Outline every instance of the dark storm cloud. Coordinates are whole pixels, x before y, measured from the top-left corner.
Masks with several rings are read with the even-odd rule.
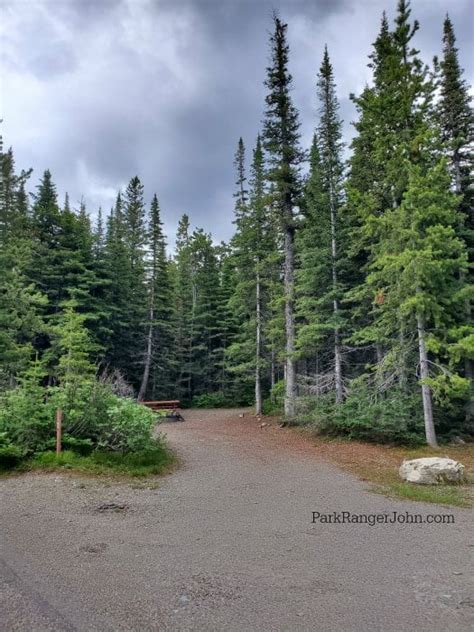
[[[100,0],[22,1],[1,4],[3,17],[1,94],[5,142],[14,146],[18,167],[34,166],[36,180],[45,168],[50,168],[62,194],[68,189],[72,202],[77,202],[83,194],[92,213],[100,204],[108,211],[117,191],[136,173],[144,180],[148,200],[155,190],[160,199],[166,227],[172,237],[179,215],[187,211],[193,223],[213,232],[217,239],[228,238],[232,230],[233,156],[238,138],[243,135],[249,156],[261,125],[265,92],[263,84],[268,57],[268,35],[274,8],[288,21],[295,102],[301,113],[303,142],[308,145],[315,122],[315,81],[324,46],[327,42],[337,78],[345,133],[348,137],[354,112],[348,93],[360,91],[368,79],[367,59],[384,7],[393,19],[396,0]],[[441,26],[447,6],[453,19],[468,79],[473,79],[469,51],[472,25],[469,0],[416,0],[412,13],[422,24],[416,41],[426,62],[441,51]]]

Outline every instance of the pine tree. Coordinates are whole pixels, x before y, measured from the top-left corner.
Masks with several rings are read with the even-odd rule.
[[[147,304],[145,276],[146,213],[143,198],[143,185],[136,175],[130,181],[124,194],[123,207],[116,212],[115,219],[118,231],[117,240],[123,242],[118,245],[119,250],[123,248],[127,259],[123,264],[123,275],[118,282],[124,286],[119,290],[123,297],[121,304],[122,317],[121,338],[119,342],[122,358],[119,367],[124,373],[129,382],[138,390],[142,374],[144,341],[146,336]]]
[[[359,133],[353,143],[354,154],[351,160],[351,173],[348,189],[348,209],[352,217],[352,250],[365,271],[370,270],[376,260],[380,266],[379,253],[390,246],[391,241],[384,218],[396,218],[401,222],[402,206],[413,182],[415,170],[424,179],[436,168],[440,155],[437,130],[434,124],[433,107],[433,84],[411,43],[412,38],[418,29],[418,22],[410,23],[410,7],[408,2],[400,0],[394,30],[390,33],[385,16],[371,57],[374,76],[374,86],[365,89],[361,97],[355,100],[360,116],[356,128]],[[385,328],[380,306],[387,304],[386,287],[376,284],[377,275],[369,274],[347,294],[353,301],[353,314],[361,314],[353,339],[359,343],[376,345],[378,367],[389,367],[396,377],[384,378],[385,382],[394,384],[406,390],[411,369],[410,364],[416,361],[412,351],[412,341],[409,323],[396,308],[389,312],[399,323],[391,329]],[[428,382],[423,378],[423,402],[427,440],[433,443],[434,423]],[[427,354],[427,329],[426,316],[422,312],[417,320],[420,360],[426,368]],[[391,364],[383,361],[382,345]],[[424,195],[423,185],[418,185],[420,198]],[[393,277],[402,283],[401,276]],[[395,294],[395,289],[390,284],[391,292]],[[396,231],[395,223],[390,229]]]
[[[303,218],[297,241],[298,253],[298,264],[296,282],[298,329],[297,346],[300,358],[305,362],[307,369],[316,374],[318,395],[334,386],[334,379],[324,389],[322,385],[323,376],[329,370],[334,377],[334,370],[329,368],[326,358],[333,356],[330,342],[333,318],[332,289],[331,220],[327,194],[323,181],[321,157],[316,133],[313,138],[310,154],[310,168],[308,177],[305,183],[304,194]]]
[[[234,194],[235,202],[235,212],[236,220],[245,215],[248,201],[248,190],[245,188],[247,179],[245,173],[245,146],[242,137],[239,138],[238,147],[234,159],[234,167],[236,171],[236,182],[235,182],[237,189]]]
[[[175,286],[174,290],[175,302],[175,354],[177,369],[177,386],[179,398],[189,402],[192,397],[191,356],[193,332],[193,316],[195,300],[195,293],[192,282],[190,232],[189,216],[183,215],[178,224],[176,239],[176,251],[174,263],[175,267]]]
[[[53,328],[53,345],[57,346],[58,352],[57,377],[62,386],[67,387],[77,386],[81,381],[93,379],[97,370],[91,359],[96,349],[85,323],[87,316],[78,312],[78,303],[73,299],[69,299],[61,305],[62,310],[58,322]]]
[[[265,365],[264,354],[265,347],[264,334],[265,323],[267,319],[269,275],[269,254],[272,247],[263,150],[260,136],[258,136],[251,165],[250,194],[244,213],[240,212],[240,206],[236,205],[236,233],[232,242],[235,267],[235,286],[230,306],[238,316],[240,326],[233,345],[229,349],[229,356],[233,364],[233,374],[243,380],[243,390],[247,390],[244,385],[252,377],[254,384],[256,415],[262,414],[262,390],[263,370]]]
[[[473,164],[474,120],[468,86],[463,76],[458,57],[458,50],[455,45],[456,40],[451,20],[447,15],[443,27],[443,57],[441,63],[441,85],[439,105],[439,115],[443,139],[445,143],[452,179],[453,188],[459,197],[459,208],[458,233],[466,243],[471,260],[474,247],[474,221]],[[465,376],[472,380],[474,375],[472,360],[465,356]],[[471,304],[470,299],[466,298],[463,313],[463,320],[471,321]]]
[[[455,235],[456,215],[456,198],[449,190],[449,179],[444,162],[440,162],[434,166],[426,169],[419,165],[409,166],[410,178],[402,203],[378,218],[377,222],[385,237],[376,244],[368,282],[374,286],[383,288],[384,300],[378,307],[380,324],[388,334],[396,334],[400,326],[400,318],[407,324],[406,329],[416,328],[418,341],[420,374],[426,435],[427,443],[433,447],[437,445],[433,414],[433,394],[428,351],[440,349],[443,343],[439,332],[447,332],[453,323],[453,315],[458,307],[460,286],[459,271],[467,268],[467,258],[464,245]]]
[[[153,385],[151,390],[153,397],[166,397],[171,386],[172,362],[172,323],[173,317],[172,296],[166,251],[166,244],[163,232],[158,200],[156,194],[152,198],[148,236],[148,242],[149,257],[146,263],[147,271],[148,317],[145,358],[142,378],[138,395],[139,401],[144,398],[147,391],[151,372],[153,380]]]
[[[190,242],[192,295],[193,297],[191,319],[190,353],[191,367],[191,392],[193,396],[212,392],[219,389],[216,380],[219,373],[219,351],[221,347],[219,313],[219,270],[216,250],[212,243],[212,238],[201,229],[197,229],[192,233]]]
[[[0,136],[0,317],[0,389],[13,386],[18,379],[25,373],[33,356],[33,344],[35,337],[43,331],[44,325],[41,315],[46,303],[46,297],[36,289],[27,276],[27,271],[32,261],[32,244],[28,229],[28,202],[25,193],[25,183],[31,171],[23,172],[18,176],[15,172],[15,164],[12,148],[3,154],[2,140]]]
[[[458,50],[455,45],[456,40],[451,19],[446,15],[443,30],[443,57],[441,63],[441,85],[439,107],[439,113],[443,139],[447,146],[447,153],[452,173],[454,188],[457,194],[461,196],[460,205],[460,210],[465,216],[460,223],[463,229],[461,234],[472,249],[474,225],[472,179],[473,156],[472,151],[474,121],[468,85],[463,78],[463,71],[460,66],[458,55]]]
[[[331,262],[331,284],[334,345],[334,383],[337,403],[341,403],[344,396],[342,369],[340,287],[339,271],[340,247],[340,212],[342,204],[343,190],[343,177],[341,121],[338,114],[339,105],[337,98],[332,66],[330,62],[328,52],[326,47],[318,79],[318,94],[320,101],[320,122],[318,128],[318,132],[323,190],[329,216],[330,236],[330,251],[327,255]]]
[[[264,147],[268,154],[269,164],[268,179],[274,186],[274,191],[281,228],[284,236],[285,333],[286,344],[285,373],[285,414],[290,420],[295,416],[296,384],[294,297],[294,277],[295,257],[294,246],[296,225],[294,211],[299,202],[301,185],[300,180],[300,166],[303,160],[303,155],[299,145],[299,127],[298,114],[290,95],[292,79],[288,69],[289,47],[286,40],[286,26],[275,13],[274,18],[274,32],[270,38],[271,52],[271,64],[267,69],[267,78],[265,84],[269,92],[266,98],[267,109],[265,113],[264,130]]]
[[[128,377],[128,367],[130,362],[129,349],[129,337],[130,333],[129,318],[129,306],[132,299],[131,291],[132,275],[129,255],[125,240],[125,223],[122,197],[119,192],[114,207],[108,217],[105,240],[105,269],[107,278],[106,295],[106,303],[110,306],[110,310],[107,328],[109,332],[106,339],[106,346],[107,350],[104,361],[105,365],[121,371],[125,377]]]
[[[247,404],[249,400],[245,381],[240,380],[233,370],[231,352],[233,346],[238,337],[241,323],[238,311],[233,304],[233,298],[238,280],[235,257],[232,244],[221,242],[215,249],[218,264],[219,280],[219,298],[217,304],[218,311],[217,318],[220,324],[219,339],[219,347],[217,353],[217,366],[219,374],[218,381],[222,395],[229,403],[242,404]]]

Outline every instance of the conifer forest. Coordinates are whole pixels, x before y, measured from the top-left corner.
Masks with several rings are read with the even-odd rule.
[[[459,58],[454,27],[448,15],[440,26],[439,56],[432,61],[415,47],[419,26],[407,0],[399,0],[395,20],[382,17],[368,60],[372,79],[359,94],[350,95],[356,110],[351,143],[343,142],[338,82],[327,47],[309,82],[314,83],[314,135],[310,147],[301,143],[299,110],[292,93],[291,54],[284,15],[269,16],[268,55],[260,132],[256,138],[235,138],[234,233],[228,243],[217,243],[207,231],[193,227],[192,209],[177,219],[176,243],[163,232],[159,191],[145,190],[139,174],[131,173],[127,187],[117,192],[113,208],[89,208],[58,197],[56,180],[46,164],[38,186],[31,186],[31,169],[15,162],[15,139],[4,138],[1,149],[0,236],[0,450],[33,449],[47,444],[58,401],[65,412],[70,444],[83,440],[89,416],[100,417],[101,406],[121,408],[121,418],[136,423],[133,401],[179,399],[185,406],[206,407],[254,406],[256,414],[283,414],[288,424],[309,424],[322,434],[386,443],[432,445],[457,436],[467,441],[474,433],[472,398],[474,335],[471,318],[473,230],[473,116],[470,93]],[[118,428],[106,426],[94,438],[108,446],[122,440]]]

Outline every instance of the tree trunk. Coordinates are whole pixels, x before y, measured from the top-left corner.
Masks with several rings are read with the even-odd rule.
[[[260,282],[259,261],[257,257],[256,291],[256,354],[255,377],[255,407],[257,415],[262,415],[261,373],[261,289]]]
[[[284,411],[285,415],[290,421],[295,417],[296,397],[296,370],[294,357],[295,347],[294,297],[294,230],[292,226],[287,225],[285,232],[285,265],[284,276],[285,298],[285,322],[286,340],[285,381],[285,392]]]
[[[153,327],[154,314],[153,301],[153,295],[152,297],[152,304],[150,308],[149,317],[150,318],[149,327],[147,338],[147,345],[145,357],[145,361],[143,374],[139,391],[138,396],[138,401],[143,401],[147,389],[150,371],[152,355]]]
[[[275,377],[275,351],[273,346],[272,344],[271,356],[270,379],[270,396],[271,402],[274,406],[275,402],[275,394],[274,389],[276,380]]]
[[[419,350],[420,371],[423,406],[426,440],[428,445],[434,448],[438,447],[435,430],[433,416],[431,388],[424,382],[429,376],[428,354],[426,350],[425,337],[425,325],[423,317],[420,314],[417,318],[417,323]]]
[[[334,292],[333,306],[333,313],[337,322],[339,310],[338,300],[336,295],[337,289],[337,271],[336,267],[337,255],[336,232],[336,215],[332,189],[330,195],[331,246],[332,276],[333,294]],[[336,403],[342,403],[344,398],[343,389],[342,366],[340,335],[339,327],[336,325],[334,332],[334,373],[336,397]]]

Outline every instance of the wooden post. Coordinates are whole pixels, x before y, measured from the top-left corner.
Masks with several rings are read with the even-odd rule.
[[[62,448],[61,442],[62,436],[62,410],[58,408],[56,411],[56,454],[60,456]]]

